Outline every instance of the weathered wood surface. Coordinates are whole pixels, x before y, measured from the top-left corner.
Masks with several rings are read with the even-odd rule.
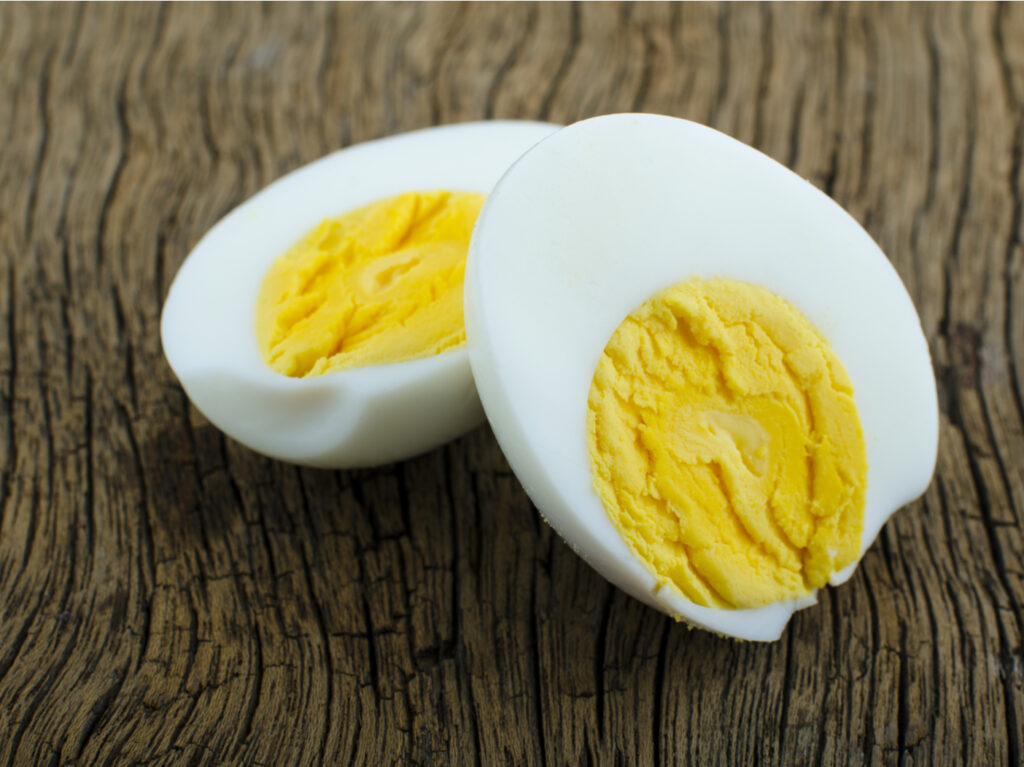
[[[1024,593],[1024,118],[1024,6],[498,5],[168,6],[0,6],[0,764],[153,763],[335,764],[447,763],[1020,764],[1024,723],[1021,664]],[[815,182],[856,216],[892,259],[920,310],[940,384],[941,448],[936,478],[926,495],[892,519],[852,580],[797,617],[775,645],[740,644],[688,629],[620,594],[582,563],[539,519],[486,427],[422,458],[372,471],[301,470],[260,457],[225,438],[192,409],[161,356],[157,318],[170,281],[186,253],[221,215],[281,174],[341,146],[407,129],[479,118],[539,118],[562,122],[624,109],[660,112],[702,121],[752,144]]]

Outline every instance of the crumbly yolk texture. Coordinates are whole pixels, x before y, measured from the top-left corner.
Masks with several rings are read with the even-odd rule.
[[[594,488],[624,540],[663,584],[671,583],[698,606],[751,608],[802,595],[827,583],[831,574],[854,561],[860,553],[867,469],[865,444],[849,378],[827,342],[799,312],[781,298],[755,285],[724,279],[689,280],[657,294],[622,322],[605,348],[593,378],[588,401],[588,437]]]
[[[405,193],[323,221],[273,264],[264,280],[257,302],[256,335],[265,362],[279,373],[294,377],[314,376],[343,369],[400,362],[437,354],[464,344],[463,285],[468,244],[485,196],[479,194],[443,191]]]

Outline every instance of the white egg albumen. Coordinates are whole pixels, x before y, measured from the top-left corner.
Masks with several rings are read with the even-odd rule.
[[[321,467],[369,466],[408,458],[457,437],[483,420],[465,347],[414,361],[339,371],[308,379],[288,378],[267,367],[261,356],[255,333],[256,298],[270,264],[322,220],[406,191],[442,189],[487,193],[515,159],[558,127],[537,122],[491,121],[430,128],[356,145],[328,155],[281,178],[229,213],[208,232],[185,260],[171,287],[162,313],[161,334],[165,355],[192,402],[218,428],[254,450],[285,461]]]
[[[593,489],[586,433],[587,401],[593,373],[605,345],[622,320],[656,292],[691,276],[731,278],[761,285],[793,303],[829,340],[852,380],[866,443],[868,470],[862,555],[893,511],[920,495],[930,482],[937,455],[938,415],[935,383],[927,347],[914,307],[895,270],[867,233],[832,200],[792,172],[756,150],[705,126],[665,116],[628,114],[597,117],[564,128],[526,153],[498,183],[481,212],[472,240],[466,278],[466,321],[470,358],[480,398],[501,447],[532,500],[554,529],[592,566],[613,583],[645,603],[703,628],[746,640],[776,640],[794,611],[814,603],[815,595],[755,609],[716,609],[694,605],[671,583],[660,583],[622,539]],[[832,577],[835,585],[852,575],[856,563]]]

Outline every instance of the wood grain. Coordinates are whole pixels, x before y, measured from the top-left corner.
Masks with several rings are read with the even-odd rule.
[[[0,726],[0,764],[1021,764],[1023,731],[1024,553],[1024,7],[1018,5],[601,5],[0,5]],[[616,591],[579,560],[541,521],[485,427],[424,457],[374,470],[335,472],[300,469],[262,458],[224,437],[192,409],[163,359],[158,338],[159,312],[170,281],[191,247],[220,216],[278,176],[339,147],[408,129],[469,119],[538,118],[562,122],[625,109],[658,112],[699,120],[752,144],[808,178],[850,211],[888,253],[920,312],[940,383],[941,441],[936,478],[925,495],[891,520],[851,581],[796,617],[778,644],[741,644],[687,629]]]

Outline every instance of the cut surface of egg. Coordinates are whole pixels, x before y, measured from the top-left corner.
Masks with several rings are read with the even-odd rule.
[[[295,463],[324,467],[370,466],[407,458],[447,442],[483,420],[464,346],[410,361],[350,368],[304,378],[286,376],[272,369],[262,357],[256,330],[257,299],[266,275],[274,262],[326,219],[413,191],[443,190],[487,194],[506,169],[525,151],[558,128],[536,122],[494,121],[431,128],[355,145],[324,157],[281,178],[229,213],[205,235],[183,263],[170,289],[161,317],[161,338],[166,357],[193,404],[218,428],[257,452]]]
[[[574,550],[609,580],[638,599],[690,624],[744,640],[776,640],[795,610],[815,603],[815,590],[796,584],[789,596],[762,604],[764,589],[745,590],[735,575],[713,544],[668,561],[702,562],[689,594],[642,553],[684,547],[677,539],[653,540],[651,530],[693,528],[686,506],[694,494],[674,488],[672,471],[635,480],[650,495],[666,502],[679,523],[630,530],[630,541],[612,519],[597,489],[588,435],[588,400],[603,353],[626,319],[646,305],[661,313],[669,333],[686,324],[694,356],[687,364],[699,367],[709,334],[700,323],[709,298],[675,297],[675,315],[648,302],[673,287],[706,285],[728,297],[707,322],[730,323],[730,307],[745,307],[746,286],[764,296],[764,317],[783,310],[805,319],[820,350],[816,364],[830,376],[846,412],[837,428],[848,437],[817,436],[794,448],[808,478],[816,471],[810,451],[832,440],[849,442],[849,463],[866,456],[866,483],[859,486],[849,465],[808,479],[814,497],[848,504],[854,541],[838,537],[803,558],[832,564],[808,580],[836,585],[847,579],[890,515],[926,490],[936,462],[938,426],[936,389],[927,347],[913,304],[890,262],[856,221],[813,186],[763,154],[703,125],[656,115],[608,115],[565,127],[530,150],[502,178],[483,207],[471,243],[466,276],[465,317],[469,354],[481,402],[507,459],[541,513]],[[629,396],[666,425],[635,436],[656,466],[684,454],[660,443],[688,430],[691,450],[718,436],[760,476],[780,449],[781,419],[793,410],[763,397],[746,412],[702,411],[682,394],[671,400],[634,391]],[[737,408],[735,390],[748,388],[742,369],[729,369],[740,357],[725,349],[718,376],[731,382],[699,397]],[[816,531],[795,517],[790,530],[768,529],[762,541],[751,527],[737,534],[757,539],[754,547],[782,562],[791,552],[772,550],[772,537],[810,540]],[[801,367],[799,348],[783,354],[766,342],[750,346],[765,367]],[[629,460],[614,454],[606,462],[603,496],[616,496],[615,483],[632,481],[616,464]],[[635,345],[640,359],[673,348],[647,327]],[[748,336],[772,335],[771,323],[747,330]],[[709,491],[731,484],[727,471]],[[850,489],[830,481],[841,473]],[[712,537],[721,533],[713,523],[705,526]],[[805,394],[809,414],[816,394]],[[697,302],[689,323],[687,301]],[[702,595],[703,584],[720,589]]]

